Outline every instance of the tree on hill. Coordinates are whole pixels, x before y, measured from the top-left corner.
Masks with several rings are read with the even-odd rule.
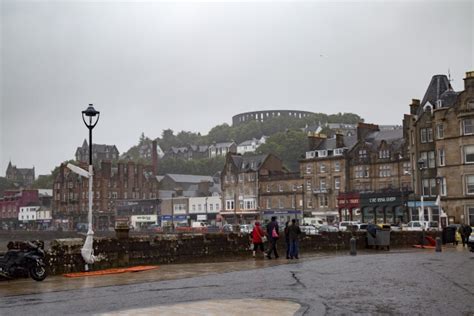
[[[307,150],[308,146],[307,136],[304,132],[297,130],[292,130],[290,131],[278,133],[268,138],[265,144],[263,144],[257,149],[257,153],[266,154],[273,154],[282,159],[284,165],[290,170],[296,172],[299,170],[299,165],[298,160],[301,159]]]
[[[0,177],[0,197],[4,197],[3,196],[4,191],[13,189],[17,189],[16,185],[11,181],[9,180],[5,177]]]
[[[53,185],[56,178],[59,174],[60,170],[60,166],[56,166],[51,172],[51,174],[47,175],[42,175],[38,177],[32,185],[32,188],[37,189],[53,189]],[[74,160],[69,160],[62,163],[65,164],[71,163],[77,165],[77,162]]]

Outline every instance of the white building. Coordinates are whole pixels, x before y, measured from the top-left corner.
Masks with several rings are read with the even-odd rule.
[[[237,146],[235,142],[228,142],[224,143],[217,143],[210,145],[208,150],[209,152],[209,158],[219,157],[220,156],[224,157],[230,152],[235,153],[237,150]]]
[[[40,208],[40,206],[23,206],[25,207],[20,207],[20,209],[18,215],[18,220],[22,222],[33,222],[37,220],[37,212]]]
[[[251,153],[255,152],[258,147],[266,142],[267,136],[263,136],[259,139],[254,138],[251,140],[247,140],[241,143],[237,146],[237,153],[242,155],[246,153],[251,152]]]
[[[222,200],[219,194],[215,194],[208,197],[189,197],[189,215],[192,221],[207,221],[209,222],[216,219],[216,215],[221,211],[221,204]]]

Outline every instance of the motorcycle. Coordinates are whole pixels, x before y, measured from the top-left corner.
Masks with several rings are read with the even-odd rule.
[[[37,245],[27,241],[20,249],[14,249],[13,243],[9,243],[8,250],[3,257],[0,257],[0,277],[11,279],[21,277],[26,277],[30,276],[34,281],[43,281],[47,276],[47,274],[44,262],[45,253],[43,249],[41,249],[41,245]]]

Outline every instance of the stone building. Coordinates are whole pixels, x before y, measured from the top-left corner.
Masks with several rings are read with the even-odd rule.
[[[93,157],[93,161],[97,163],[103,160],[108,161],[119,160],[119,151],[115,145],[111,145],[93,144],[92,147]],[[89,147],[88,142],[84,139],[82,146],[77,148],[75,153],[76,161],[88,163],[89,159]]]
[[[12,165],[11,161],[10,161],[7,167],[6,173],[6,177],[9,181],[13,182],[16,186],[23,187],[27,188],[31,186],[35,180],[35,168],[17,168],[16,166]]]
[[[95,229],[107,229],[114,225],[116,213],[116,200],[142,200],[158,198],[158,192],[159,188],[158,181],[151,165],[144,165],[130,161],[113,164],[109,161],[102,161],[99,168],[94,169],[93,190],[93,221]],[[87,224],[88,204],[88,180],[70,171],[63,163],[55,180],[53,188],[53,217],[57,224],[69,229],[76,229]],[[83,163],[82,168],[87,169],[87,165]]]
[[[283,223],[293,218],[301,219],[303,214],[304,195],[303,192],[303,180],[299,172],[294,173],[278,172],[260,176],[259,185],[259,209],[264,222],[270,221],[272,216],[277,216],[279,222]]]
[[[309,146],[309,150],[306,154],[305,159],[300,160],[300,174],[303,179],[304,203],[303,209],[306,216],[317,216],[322,218],[330,223],[336,221],[338,217],[337,200],[339,193],[347,191],[349,187],[348,178],[348,166],[347,152],[353,148],[357,141],[357,136],[345,136],[341,134],[336,134],[334,138],[328,139],[325,135],[317,133],[308,133]]]
[[[443,75],[437,75],[433,76],[422,100],[413,99],[410,105],[410,114],[405,116],[404,120],[409,127],[409,147],[412,169],[414,173],[414,188],[419,200],[420,195],[424,196],[424,208],[425,219],[436,220],[441,213],[435,201],[436,197],[440,194],[441,208],[447,215],[450,223],[463,223],[474,224],[474,71],[466,73],[464,80],[464,90],[458,92],[454,91],[447,76]],[[420,202],[413,204],[414,209],[420,207]]]
[[[226,157],[226,162],[223,170],[221,174],[222,200],[222,208],[221,215],[227,222],[234,223],[247,223],[252,222],[255,218],[260,216],[259,201],[259,184],[262,178],[269,175],[286,173],[288,171],[283,167],[282,160],[271,154],[265,155],[243,156],[229,153]]]
[[[395,217],[394,213],[406,212],[405,204],[408,193],[411,189],[411,169],[404,138],[404,129],[397,129],[380,131],[378,125],[359,123],[354,136],[345,136],[340,133],[329,139],[325,135],[312,133],[308,136],[310,149],[306,154],[306,158],[300,161],[300,172],[304,180],[305,214],[320,217],[330,222],[337,220],[387,221],[392,222],[400,221],[400,217]],[[371,195],[378,198],[385,195],[391,195],[395,192],[404,192],[405,201],[397,197],[399,204],[381,205],[364,205],[360,203],[360,194],[364,193],[363,197],[370,200]],[[357,200],[348,207],[346,200]]]

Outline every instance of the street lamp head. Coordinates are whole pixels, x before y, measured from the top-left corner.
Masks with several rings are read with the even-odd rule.
[[[425,163],[424,159],[421,159],[421,157],[418,161],[418,166],[420,170],[424,169],[425,165]]]
[[[82,114],[88,117],[95,117],[95,116],[100,114],[100,112],[95,110],[95,107],[94,109],[93,104],[89,104],[88,108],[86,110],[82,111]]]
[[[93,106],[93,104],[89,104],[88,108],[86,110],[82,111],[82,116],[84,123],[90,130],[93,129],[98,122],[100,116],[100,112],[95,110],[95,109]],[[93,117],[96,117],[97,116],[96,120],[93,124]],[[86,117],[90,118],[88,119],[90,120],[86,120]]]

